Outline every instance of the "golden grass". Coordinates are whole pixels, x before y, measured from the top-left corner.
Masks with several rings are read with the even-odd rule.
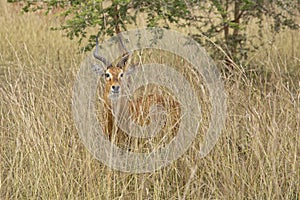
[[[48,18],[31,14],[20,15],[12,11],[11,7],[1,0],[0,5],[0,101],[0,176],[0,199],[299,199],[300,193],[300,158],[300,54],[299,33],[288,31],[278,36],[274,45],[264,49],[252,56],[250,67],[237,66],[223,78],[228,98],[228,113],[226,126],[216,146],[206,158],[200,160],[194,147],[173,164],[153,173],[132,174],[113,171],[95,159],[86,149],[78,136],[72,116],[71,107],[73,84],[83,56],[78,53],[77,43],[64,38],[59,32],[51,32],[48,28],[53,23]]]

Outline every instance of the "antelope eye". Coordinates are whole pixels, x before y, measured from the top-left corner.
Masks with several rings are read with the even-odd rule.
[[[123,77],[123,73],[121,73],[120,75],[121,79]]]
[[[105,73],[105,77],[108,78],[110,77],[110,74],[109,73]]]

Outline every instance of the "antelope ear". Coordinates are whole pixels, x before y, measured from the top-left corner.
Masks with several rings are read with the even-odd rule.
[[[105,68],[98,66],[100,65],[94,64],[92,66],[92,71],[98,75],[103,75],[105,72]]]
[[[128,52],[124,54],[123,55],[121,59],[117,64],[116,66],[122,69],[123,69],[124,67],[125,69],[128,64],[129,63],[130,63],[132,56],[131,57],[132,53],[133,52]]]
[[[130,75],[135,72],[137,65],[138,64],[133,64],[135,65],[131,65],[126,68],[125,69],[125,73],[124,71],[125,75]]]

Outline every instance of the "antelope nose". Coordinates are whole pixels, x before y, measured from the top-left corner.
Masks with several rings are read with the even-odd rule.
[[[113,85],[112,88],[113,92],[119,92],[120,86],[117,86]]]

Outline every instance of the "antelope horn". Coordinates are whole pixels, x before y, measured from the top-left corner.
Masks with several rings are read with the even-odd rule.
[[[129,51],[128,50],[124,44],[123,42],[121,33],[119,33],[118,36],[119,43],[123,51],[124,49],[125,51],[125,52],[122,56],[121,60],[118,62],[117,67],[122,68],[123,68],[131,57],[132,53],[133,52]]]
[[[95,58],[99,60],[105,64],[107,68],[109,65],[110,67],[110,63],[103,57],[99,55],[98,54],[98,50],[99,46],[98,41],[98,37],[96,37],[96,48],[93,54]]]
[[[120,32],[118,35],[118,38],[122,48],[123,48],[123,51],[124,49],[126,53],[130,53],[129,52],[125,45],[124,44],[121,36],[122,36]]]

